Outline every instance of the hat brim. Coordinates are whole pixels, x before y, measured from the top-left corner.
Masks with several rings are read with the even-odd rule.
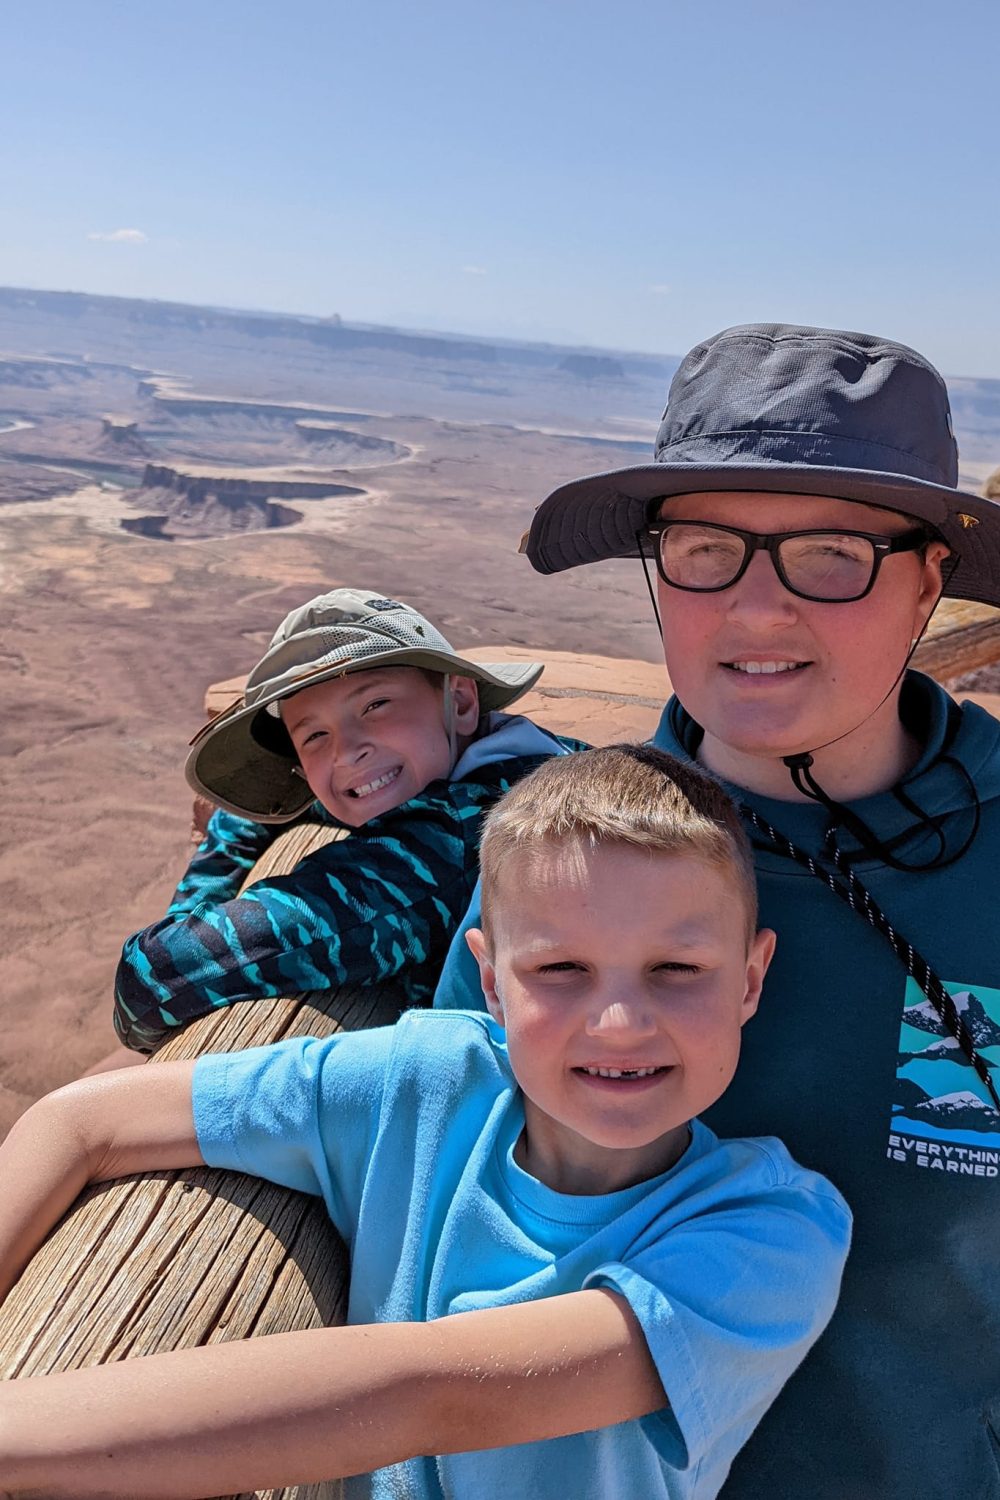
[[[535,570],[547,574],[606,559],[639,556],[636,535],[652,516],[654,503],[683,494],[727,491],[815,495],[863,503],[916,517],[937,531],[958,559],[944,591],[950,596],[1000,607],[1000,503],[946,486],[883,472],[804,465],[670,465],[662,462],[584,477],[559,487],[537,508],[524,548]]]
[[[231,813],[263,823],[286,823],[301,815],[316,798],[295,770],[296,761],[261,742],[253,733],[253,720],[272,702],[292,696],[293,692],[360,671],[391,666],[411,666],[477,680],[481,714],[504,709],[535,685],[545,668],[543,663],[482,663],[469,661],[459,655],[430,650],[402,648],[382,654],[376,660],[366,659],[319,668],[298,678],[293,689],[286,686],[249,704],[237,704],[206,724],[194,738],[185,766],[185,776],[192,789]]]

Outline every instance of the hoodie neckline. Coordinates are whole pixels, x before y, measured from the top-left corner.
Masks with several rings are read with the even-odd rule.
[[[921,746],[920,758],[898,783],[929,817],[972,810],[967,778],[947,757],[960,761],[983,797],[994,795],[1000,788],[979,784],[979,773],[992,757],[995,766],[1000,745],[1000,723],[973,704],[960,705],[932,679],[911,669],[905,676],[900,697],[900,718]],[[765,797],[724,780],[727,790],[795,842],[814,850],[820,848],[830,819],[826,808],[815,803]],[[915,837],[905,845],[908,857],[916,857],[935,840],[899,802],[890,788],[847,803],[882,842],[889,842],[912,828]],[[665,708],[653,741],[658,747],[696,760],[704,731],[674,697]],[[872,857],[858,858],[857,869],[880,867],[882,862]],[[763,864],[788,868],[781,856],[764,854]],[[851,837],[842,833],[841,842],[846,851],[854,847]],[[986,782],[997,780],[996,771],[991,771]],[[965,837],[964,822],[957,835]]]

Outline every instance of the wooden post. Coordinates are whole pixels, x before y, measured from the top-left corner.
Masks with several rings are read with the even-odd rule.
[[[0,1378],[20,1378],[104,1363],[149,1353],[342,1322],[346,1310],[347,1260],[344,1246],[333,1231],[321,1201],[235,1173],[200,1169],[143,1174],[88,1189],[40,1248],[0,1309]],[[188,1026],[150,1058],[150,1065],[212,1051],[232,1051],[297,1035],[325,1036],[336,1030],[392,1023],[399,1016],[400,1002],[389,990],[354,988],[231,1006]],[[290,869],[306,854],[341,835],[328,827],[301,825],[281,835],[252,872],[252,880]],[[259,1500],[332,1500],[340,1494],[340,1482],[255,1492]]]

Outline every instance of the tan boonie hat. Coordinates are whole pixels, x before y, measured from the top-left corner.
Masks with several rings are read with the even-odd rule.
[[[266,823],[288,822],[302,813],[315,798],[296,770],[297,764],[282,726],[274,721],[279,700],[329,679],[376,667],[407,666],[474,678],[478,683],[481,714],[505,708],[535,684],[544,669],[542,663],[476,663],[459,656],[435,626],[409,606],[362,589],[338,589],[314,598],[288,615],[274,634],[266,654],[248,676],[242,700],[213,719],[196,734],[184,770],[191,788],[232,813]]]

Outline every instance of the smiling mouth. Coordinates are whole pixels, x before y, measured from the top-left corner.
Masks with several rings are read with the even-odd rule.
[[[643,1079],[666,1073],[672,1069],[666,1065],[661,1065],[631,1069],[620,1069],[608,1067],[591,1067],[583,1066],[573,1070],[589,1077],[598,1077],[607,1079],[626,1080]]]
[[[397,779],[401,773],[401,766],[391,770],[367,783],[362,784],[356,787],[347,789],[346,796],[356,799],[362,799],[389,785]]]
[[[810,662],[801,662],[781,661],[761,659],[757,660],[734,661],[720,663],[725,669],[745,675],[774,675],[798,672],[809,666]]]

